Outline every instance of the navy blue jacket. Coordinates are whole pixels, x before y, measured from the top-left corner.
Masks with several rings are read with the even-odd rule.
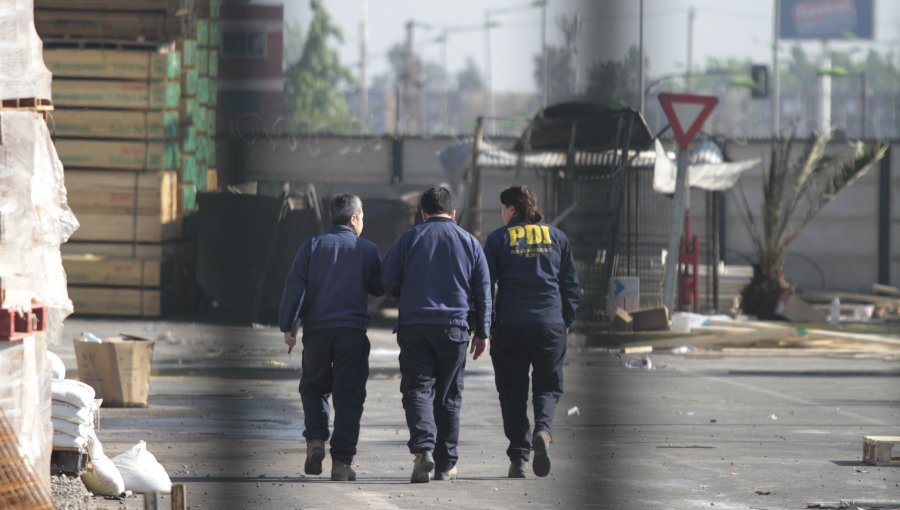
[[[380,260],[378,249],[372,242],[358,237],[350,227],[336,224],[328,232],[311,237],[299,249],[288,274],[279,311],[279,325],[282,332],[289,332],[299,303],[303,299],[300,314],[303,324],[304,331],[341,327],[367,329],[371,319],[368,309],[367,294],[378,296],[382,295]]]
[[[473,328],[476,336],[486,338],[490,327],[491,302],[489,272],[483,251],[477,239],[460,227],[452,219],[440,217],[430,217],[427,221],[404,232],[395,242],[384,258],[382,265],[382,280],[386,294],[399,298],[399,325],[440,325]],[[473,324],[469,325],[470,302],[473,310]]]
[[[507,225],[497,229],[488,236],[485,243],[485,252],[490,270],[492,284],[497,283],[497,293],[495,301],[495,325],[520,324],[564,325],[568,327],[573,321],[580,298],[580,286],[569,241],[563,232],[552,226],[543,224],[527,224],[517,217],[513,217]]]

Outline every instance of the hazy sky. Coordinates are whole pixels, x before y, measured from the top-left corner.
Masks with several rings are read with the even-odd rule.
[[[709,56],[751,58],[758,63],[771,63],[772,21],[773,0],[645,0],[645,56],[649,61],[650,77],[683,71],[686,60],[688,8],[695,7],[693,67],[702,67]],[[352,67],[359,62],[359,27],[364,5],[368,4],[370,76],[384,72],[388,66],[384,55],[389,47],[405,39],[405,22],[410,19],[434,25],[432,30],[416,29],[416,46],[426,59],[441,63],[441,44],[427,43],[441,32],[439,27],[483,25],[485,10],[529,5],[532,0],[323,0],[326,6],[344,31],[345,43],[341,50],[342,63]],[[578,40],[578,50],[582,60],[621,59],[628,47],[638,43],[639,0],[549,0],[547,10],[547,43],[560,46],[564,41],[556,19],[578,12],[582,20],[582,30]],[[493,17],[503,25],[490,31],[494,89],[498,91],[535,92],[537,88],[534,78],[534,56],[540,52],[541,9],[537,8]],[[871,47],[885,51],[893,44],[900,49],[900,0],[875,0],[875,42],[835,43],[836,50],[851,46]],[[451,35],[447,48],[448,68],[453,74],[462,68],[467,57],[472,57],[483,71],[485,58],[485,39],[483,31]],[[309,24],[309,0],[284,0],[287,20],[299,20],[304,27]],[[809,52],[818,53],[820,45],[809,44]],[[275,0],[255,0],[261,3],[279,3]],[[791,44],[782,42],[784,49]]]

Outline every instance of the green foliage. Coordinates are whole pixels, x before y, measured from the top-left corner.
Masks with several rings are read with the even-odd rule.
[[[773,141],[769,170],[763,181],[763,205],[761,213],[755,214],[741,187],[739,209],[753,243],[760,274],[772,276],[781,274],[787,249],[824,206],[836,197],[839,191],[851,185],[877,163],[886,153],[888,146],[877,143],[866,144],[858,142],[852,155],[844,158],[837,158],[826,155],[826,149],[833,134],[829,131],[815,137],[808,142],[802,155],[796,162],[792,162],[793,139]]]
[[[354,129],[355,119],[350,115],[346,101],[341,93],[342,86],[354,86],[354,80],[349,70],[341,65],[337,50],[329,46],[329,38],[342,42],[341,30],[332,21],[321,0],[311,0],[312,19],[299,61],[289,66],[286,72],[285,89],[286,129],[292,132],[315,132],[348,133]]]
[[[575,77],[575,70],[572,53],[568,48],[548,46],[546,50],[547,56],[547,92],[548,102],[552,103],[569,97],[574,93]],[[543,72],[543,55],[539,54],[534,57],[535,68],[534,75],[538,90],[542,90],[544,85]]]
[[[463,93],[480,91],[484,90],[484,82],[479,68],[472,58],[468,57],[466,61],[466,67],[457,73],[456,78],[457,88],[459,92]]]
[[[631,46],[622,61],[612,60],[601,62],[595,62],[590,69],[586,94],[592,99],[603,104],[620,107],[625,106],[638,107],[640,101],[639,80],[639,49],[635,46]]]

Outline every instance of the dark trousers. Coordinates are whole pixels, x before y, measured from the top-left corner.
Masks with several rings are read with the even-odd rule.
[[[552,435],[552,427],[555,410],[563,390],[563,364],[565,356],[567,335],[564,326],[528,325],[510,325],[493,328],[490,351],[495,373],[495,379],[500,401],[505,434],[510,443],[507,452],[510,459],[521,458],[529,461],[533,436],[528,417],[529,368],[531,368],[534,420],[534,432],[545,431]]]
[[[468,335],[463,328],[425,325],[400,326],[398,333],[398,342],[400,349],[401,388],[403,405],[410,434],[408,446],[412,454],[432,449],[437,471],[446,471],[453,467],[458,459],[457,448]]]
[[[350,464],[357,450],[361,416],[366,395],[366,384],[369,369],[368,362],[370,344],[365,330],[350,328],[334,328],[304,332],[303,337],[302,370],[299,388],[304,411],[305,430],[304,435],[307,440],[316,439],[328,440],[329,436],[329,411],[328,396],[332,395],[335,414],[330,453],[335,460]]]

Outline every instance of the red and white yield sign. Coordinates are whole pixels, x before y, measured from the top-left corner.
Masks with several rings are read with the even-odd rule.
[[[658,98],[672,128],[680,148],[687,148],[717,104],[719,98],[712,96],[682,94],[660,93]]]

